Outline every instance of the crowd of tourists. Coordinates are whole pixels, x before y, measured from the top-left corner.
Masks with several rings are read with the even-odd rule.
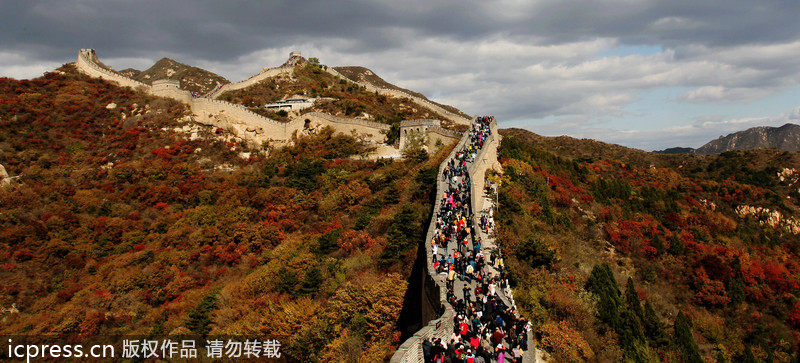
[[[513,305],[505,302],[512,299],[505,295],[507,285],[502,255],[491,250],[487,261],[481,239],[476,227],[488,233],[494,226],[490,215],[482,215],[477,224],[472,209],[471,180],[467,168],[477,157],[491,131],[489,126],[494,117],[478,117],[469,132],[468,141],[447,163],[442,176],[446,185],[436,217],[434,236],[430,242],[432,263],[435,271],[445,276],[446,299],[455,312],[452,335],[423,341],[423,352],[426,362],[465,362],[469,363],[486,362],[521,362],[523,352],[527,350],[528,322],[518,316]]]

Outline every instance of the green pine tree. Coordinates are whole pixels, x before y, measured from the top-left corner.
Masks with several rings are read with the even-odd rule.
[[[698,346],[695,340],[690,326],[688,320],[681,310],[676,318],[674,326],[674,341],[682,361],[689,363],[702,363],[704,362],[700,355]]]
[[[617,306],[621,304],[620,293],[619,287],[610,266],[606,261],[601,264],[595,265],[591,272],[586,285],[586,289],[594,293],[599,296],[606,296],[614,300]]]
[[[598,318],[613,329],[619,337],[620,344],[628,360],[636,362],[649,362],[655,359],[649,350],[640,320],[639,315],[644,315],[632,279],[628,279],[624,305],[620,290],[610,266],[608,263],[601,263],[593,268],[586,285],[586,289],[598,296]]]
[[[728,361],[725,356],[723,352],[720,350],[718,350],[716,356],[716,362],[719,363],[727,363]]]
[[[738,277],[730,280],[728,286],[727,293],[730,298],[733,305],[738,305],[745,301],[746,295],[746,287],[742,279]]]
[[[678,256],[682,255],[685,251],[685,245],[681,239],[676,235],[678,234],[673,234],[673,235],[670,240],[670,247],[669,252],[671,255]]]
[[[603,263],[595,266],[590,274],[589,278],[586,285],[586,289],[598,296],[598,316],[600,320],[610,326],[615,330],[620,328],[619,308],[622,304],[619,287],[608,263]]]
[[[626,356],[637,362],[647,361],[646,357],[649,353],[642,328],[640,323],[634,312],[627,308],[622,308],[619,313],[619,317],[620,323],[616,331],[619,337],[620,343],[624,351]]]
[[[315,267],[311,267],[305,274],[305,277],[301,286],[298,292],[298,295],[305,296],[314,296],[318,292],[320,284],[322,283],[323,277],[321,272],[319,268]]]
[[[649,301],[645,301],[644,316],[643,323],[646,335],[656,346],[663,346],[667,344],[668,340],[664,332],[663,324],[657,315]]]
[[[662,255],[665,251],[665,247],[663,242],[660,237],[656,234],[654,234],[650,242],[650,243],[657,251],[658,255]]]
[[[217,295],[220,289],[216,289],[205,296],[197,306],[193,310],[189,311],[186,326],[189,330],[196,334],[200,335],[204,337],[210,332],[210,313],[217,307]]]
[[[627,306],[630,310],[634,312],[637,317],[641,320],[645,319],[644,318],[644,314],[638,294],[635,288],[634,283],[630,276],[627,281],[626,288],[625,297]]]

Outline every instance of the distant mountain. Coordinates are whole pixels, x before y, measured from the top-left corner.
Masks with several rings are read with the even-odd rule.
[[[737,150],[746,150],[764,148],[771,148],[789,151],[796,151],[800,150],[800,125],[792,124],[786,124],[780,127],[756,127],[724,136],[710,142],[695,150],[695,154],[702,155],[717,154],[728,151]]]
[[[200,68],[191,66],[166,58],[162,58],[151,67],[144,71],[136,73],[136,70],[127,69],[119,73],[134,75],[134,79],[147,84],[152,84],[153,81],[161,79],[172,79],[180,81],[181,88],[187,90],[204,94],[212,90],[219,84],[231,83],[227,79],[211,72]]]
[[[658,150],[652,152],[658,153],[665,154],[681,154],[685,153],[692,154],[695,152],[695,149],[690,147],[671,147],[673,148],[669,148],[662,150]]]

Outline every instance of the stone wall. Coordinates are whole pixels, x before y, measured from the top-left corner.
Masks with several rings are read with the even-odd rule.
[[[182,103],[186,103],[191,105],[193,98],[190,91],[186,90],[180,89],[178,80],[173,80],[163,79],[154,81],[149,92],[156,96],[170,98],[177,100]]]
[[[78,59],[76,64],[78,69],[82,72],[90,76],[116,82],[123,87],[130,87],[133,89],[137,89],[142,88],[149,91],[151,87],[148,85],[126,77],[104,68],[96,64],[93,60],[95,54],[93,49],[80,49]]]
[[[92,49],[80,49],[77,65],[79,70],[88,75],[115,82],[122,86],[142,90],[156,96],[170,98],[189,105],[196,116],[195,121],[229,130],[239,137],[259,144],[264,141],[272,141],[289,142],[294,134],[305,132],[324,126],[331,126],[338,132],[349,134],[354,131],[359,137],[379,143],[386,141],[385,132],[390,129],[390,125],[363,120],[344,118],[316,112],[301,115],[287,123],[278,122],[250,111],[243,106],[207,97],[193,98],[190,92],[176,87],[175,81],[165,80],[155,81],[152,86],[139,82],[102,67],[94,62],[95,54]],[[458,139],[461,133],[442,128],[439,120],[410,120],[403,123],[408,127],[424,127],[429,136],[427,146],[434,149],[437,139],[446,145]],[[287,66],[268,69],[243,81],[222,86],[214,91],[212,96],[220,94],[226,90],[240,89],[282,73],[292,72],[293,66],[290,61]],[[401,148],[405,141],[402,131],[400,140]],[[346,79],[342,75],[328,67],[329,71]],[[400,97],[415,98],[402,92]]]
[[[484,194],[486,170],[493,169],[502,172],[502,167],[497,158],[497,151],[502,137],[497,131],[497,125],[495,121],[490,124],[491,135],[485,141],[484,145],[475,161],[468,168],[468,172],[471,178],[471,192],[473,196],[471,200],[473,213],[477,216],[483,208],[488,208],[484,204],[486,198],[480,198]]]
[[[288,123],[282,123],[254,113],[242,106],[222,101],[204,98],[196,98],[191,100],[190,104],[193,112],[196,116],[195,121],[205,124],[223,128],[233,131],[237,136],[255,141],[286,140]]]
[[[395,363],[418,362],[424,362],[422,351],[422,344],[423,340],[434,337],[449,338],[452,333],[454,312],[450,304],[445,301],[446,287],[443,283],[436,280],[432,262],[429,257],[426,264],[427,274],[439,285],[441,304],[445,307],[445,311],[439,319],[433,320],[404,342],[393,355],[390,362]],[[471,197],[473,212],[477,215],[484,208],[482,195],[485,182],[486,169],[493,168],[500,170],[500,165],[497,159],[497,149],[501,137],[497,132],[496,121],[490,124],[492,135],[487,138],[475,161],[467,169],[472,182]],[[446,163],[455,156],[455,152],[462,149],[469,141],[469,133],[465,132],[456,146],[440,166],[437,178],[437,196],[434,211],[439,210],[441,199],[437,197],[443,195],[446,184],[441,179]],[[432,240],[435,229],[435,212],[431,220],[425,242],[426,255],[430,256],[432,252],[428,241]],[[532,335],[529,334],[529,346],[533,347]],[[531,359],[536,357],[526,357],[526,362]]]
[[[427,129],[428,135],[428,148],[431,150],[436,147],[437,140],[441,140],[444,146],[457,140],[459,138],[453,135],[459,133],[452,130],[446,129],[439,127],[431,127]]]
[[[423,340],[435,337],[440,337],[449,338],[453,330],[453,319],[455,312],[451,306],[446,300],[446,286],[437,279],[432,262],[430,258],[426,258],[425,271],[429,279],[435,281],[439,289],[440,306],[444,308],[444,313],[437,319],[431,321],[403,343],[393,355],[390,361],[392,363],[423,362],[422,345]],[[448,161],[455,157],[456,151],[463,149],[464,145],[469,141],[469,133],[464,133],[458,143],[453,149],[443,163],[440,164],[437,176],[437,182],[436,201],[433,208],[434,212],[428,227],[428,231],[425,239],[423,243],[426,249],[426,257],[432,254],[431,248],[429,243],[433,238],[436,229],[435,222],[435,211],[440,210],[441,200],[440,196],[445,192],[446,183],[440,180]]]
[[[310,126],[314,128],[321,126],[331,126],[338,132],[344,133],[349,135],[353,130],[360,137],[369,139],[376,142],[384,142],[386,138],[385,132],[391,128],[391,125],[364,120],[339,117],[319,112],[311,112],[299,116],[290,122],[297,123],[289,128],[293,130],[302,130],[305,126],[307,121],[309,121]]]
[[[176,87],[172,87],[172,82],[163,82],[167,80],[156,81],[153,86],[134,80],[102,67],[95,63],[93,60],[96,56],[92,49],[81,49],[79,53],[77,64],[78,69],[84,73],[90,76],[115,82],[123,87],[128,87],[138,90],[143,90],[148,93],[157,96],[171,98],[184,103],[191,103],[192,97],[190,92]]]
[[[400,122],[400,132],[399,147],[402,151],[407,145],[409,132],[416,131],[424,132],[427,136],[427,142],[425,145],[429,150],[433,150],[436,146],[437,140],[441,141],[443,145],[447,145],[460,139],[463,134],[459,132],[442,128],[440,120],[419,119],[417,120],[405,120]]]
[[[226,84],[213,90],[204,97],[209,98],[216,98],[223,93],[227,91],[231,91],[246,88],[264,80],[282,74],[293,74],[293,65],[290,66],[271,68],[262,71],[252,76],[245,80],[239,82]]]

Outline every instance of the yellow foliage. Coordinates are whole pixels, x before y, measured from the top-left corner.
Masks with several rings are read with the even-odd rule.
[[[343,325],[349,323],[350,319],[358,314],[364,315],[366,321],[366,338],[377,340],[389,340],[391,336],[393,327],[398,318],[402,307],[403,298],[408,284],[397,274],[390,274],[374,282],[369,282],[358,285],[349,283],[339,290],[329,303],[328,311],[334,321]]]
[[[329,342],[324,349],[325,353],[321,358],[321,362],[326,363],[353,362],[357,362],[362,353],[362,343],[359,337],[351,335],[347,329],[344,329]]]
[[[363,354],[359,360],[359,362],[366,363],[374,362],[389,361],[394,350],[391,345],[391,341],[387,339],[385,340],[381,340],[373,341],[367,344]]]
[[[532,175],[535,173],[532,167],[529,163],[515,159],[508,159],[503,166],[507,174],[511,172],[516,173],[519,175]]]
[[[549,322],[543,324],[541,328],[542,336],[541,346],[551,352],[556,361],[561,362],[581,362],[590,360],[594,358],[594,353],[589,345],[581,334],[581,333],[571,328],[564,320],[556,324]]]
[[[279,339],[286,339],[287,344],[290,344],[297,339],[302,331],[309,328],[318,326],[318,322],[320,318],[321,302],[308,298],[301,298],[294,301],[290,301],[284,302],[277,306],[270,306],[270,313],[262,315],[261,325],[265,328],[261,331],[269,336],[273,336]]]
[[[245,277],[244,279],[237,283],[235,287],[238,293],[244,297],[252,297],[265,292],[272,291],[273,289],[276,276],[275,270],[268,265],[260,267]]]

